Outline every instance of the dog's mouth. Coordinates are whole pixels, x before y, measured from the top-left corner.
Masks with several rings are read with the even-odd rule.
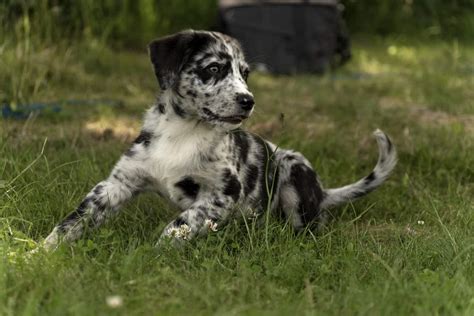
[[[232,124],[236,124],[240,123],[244,120],[248,118],[248,116],[238,115],[237,116],[221,117],[219,117],[219,121],[227,122]]]
[[[217,115],[205,107],[203,110],[204,114],[208,116],[210,120],[212,120],[224,122],[234,124],[238,124],[249,117],[249,116],[244,115],[240,115],[226,116],[225,117]]]

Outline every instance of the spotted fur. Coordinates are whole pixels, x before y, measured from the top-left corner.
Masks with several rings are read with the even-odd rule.
[[[323,189],[320,180],[310,164],[300,153],[279,148],[260,137],[239,128],[242,122],[252,114],[254,102],[246,82],[249,70],[240,46],[236,40],[220,33],[200,31],[186,31],[153,41],[149,46],[150,57],[162,92],[154,106],[147,112],[141,133],[117,163],[108,178],[96,185],[73,212],[57,225],[45,241],[45,246],[49,249],[56,247],[61,240],[73,241],[80,237],[87,228],[97,228],[117,212],[126,201],[139,193],[147,191],[157,192],[177,205],[181,212],[164,230],[162,236],[177,242],[190,239],[222,225],[233,215],[254,215],[267,211],[282,214],[298,231],[313,223],[319,224],[324,221],[326,209],[352,200],[368,193],[380,185],[388,176],[396,164],[396,151],[388,137],[378,129],[375,133],[379,148],[379,159],[375,168],[368,176],[353,184],[335,189]]]

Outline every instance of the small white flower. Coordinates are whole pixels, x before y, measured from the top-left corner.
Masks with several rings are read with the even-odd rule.
[[[106,296],[106,304],[111,308],[118,308],[122,306],[123,304],[123,300],[121,296],[117,295]]]
[[[178,237],[183,239],[186,240],[188,239],[191,232],[191,228],[186,224],[182,224],[179,228],[179,235]]]
[[[422,220],[418,220],[417,223],[419,225],[423,225],[426,223]]]
[[[258,211],[254,209],[253,209],[251,210],[250,211],[250,212],[248,216],[249,219],[255,219],[260,215]]]
[[[177,238],[186,240],[190,237],[191,229],[187,224],[182,224],[181,226],[177,227],[171,227],[167,230],[167,234],[170,236]]]
[[[217,231],[217,223],[214,222],[210,219],[206,219],[205,222],[206,227],[207,225],[208,230],[213,231]]]
[[[170,227],[169,229],[168,227],[167,233],[168,235],[173,237],[177,237],[178,233],[179,233],[179,229],[175,227]]]

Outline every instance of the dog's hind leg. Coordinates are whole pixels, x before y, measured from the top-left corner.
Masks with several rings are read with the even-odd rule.
[[[141,191],[145,182],[143,176],[140,176],[139,170],[133,165],[133,161],[125,157],[121,159],[112,172],[109,178],[99,183],[87,194],[78,207],[61,221],[53,230],[44,241],[43,246],[46,250],[51,250],[57,247],[62,240],[71,242],[80,238],[87,229],[93,229],[98,227],[119,210],[120,206],[135,194]]]
[[[307,160],[301,154],[293,152],[284,152],[279,154],[280,189],[279,192],[279,208],[287,219],[292,225],[296,231],[303,229],[310,224],[318,224],[318,226],[324,222],[324,215],[320,208],[321,201],[323,200],[323,192],[317,176]]]

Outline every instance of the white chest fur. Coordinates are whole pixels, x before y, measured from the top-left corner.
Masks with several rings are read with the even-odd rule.
[[[160,127],[154,131],[155,139],[150,145],[148,149],[148,158],[146,162],[150,174],[157,183],[161,192],[166,195],[172,200],[175,200],[176,189],[175,184],[184,177],[191,176],[199,180],[204,181],[215,176],[213,170],[209,170],[209,165],[206,159],[212,153],[221,146],[225,135],[219,133],[203,124],[196,124],[196,122],[188,122],[181,120],[169,120],[163,119],[156,125]]]

